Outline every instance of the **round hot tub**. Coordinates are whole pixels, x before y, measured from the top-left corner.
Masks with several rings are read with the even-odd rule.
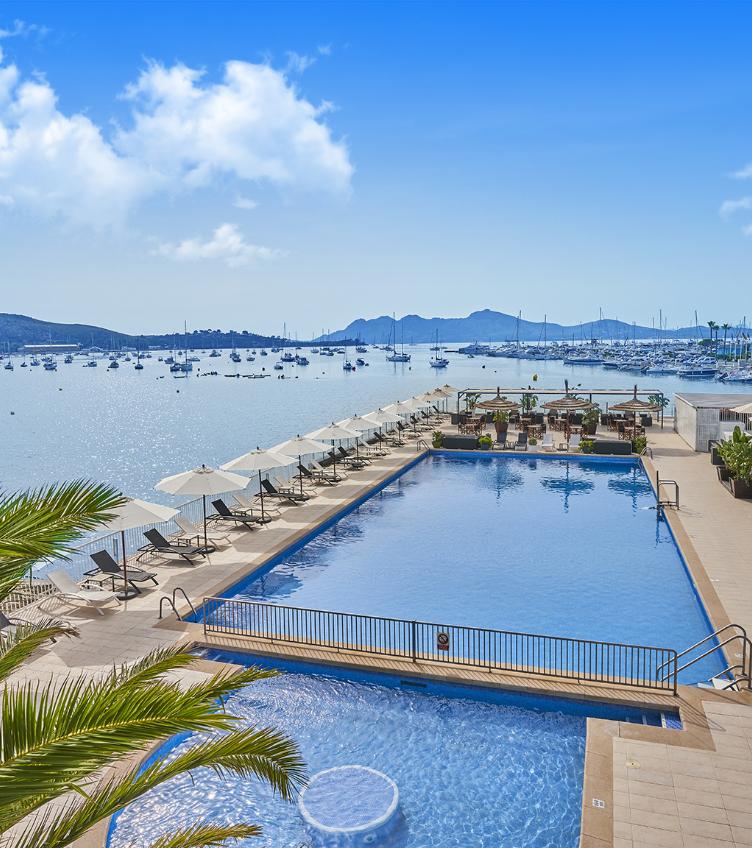
[[[399,798],[399,791],[393,780],[383,773],[371,768],[359,765],[349,765],[331,768],[315,774],[301,794],[298,803],[299,809],[316,846],[364,846],[374,844],[390,834],[396,823]]]

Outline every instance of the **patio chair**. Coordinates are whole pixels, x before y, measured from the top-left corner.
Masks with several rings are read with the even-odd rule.
[[[543,437],[543,439],[540,446],[542,450],[547,451],[549,450],[552,451],[556,448],[553,439],[553,434],[549,432],[546,432]]]
[[[79,603],[94,608],[99,615],[104,615],[102,607],[113,601],[120,602],[115,593],[107,590],[81,589],[65,570],[57,570],[48,573],[48,578],[56,590],[55,597],[72,604]]]
[[[125,586],[125,572],[107,550],[101,550],[89,555],[97,567],[84,573],[87,583],[96,583],[100,585],[111,580],[111,588],[115,592],[115,581],[120,580]],[[137,584],[151,581],[155,586],[159,585],[155,574],[138,568],[128,568],[127,582],[138,595],[142,593]]]
[[[581,438],[580,434],[571,434],[569,442],[569,450],[579,449]]]
[[[517,440],[514,446],[514,450],[522,450],[526,451],[528,446],[528,433],[525,431],[520,431],[517,435]]]
[[[204,535],[203,530],[184,516],[178,515],[174,519],[179,528],[179,532],[172,534],[172,538],[189,542],[195,539],[194,543],[196,547],[201,547],[200,542]],[[225,543],[229,544],[229,538],[227,534],[207,532],[206,537],[208,542],[215,546],[221,543]]]
[[[280,489],[275,488],[270,480],[265,479],[261,481],[262,488],[264,489],[265,497],[269,497],[287,501],[297,505],[310,499],[310,495],[303,493],[297,492],[290,488]]]
[[[197,556],[206,556],[206,552],[204,548],[185,543],[175,542],[169,542],[155,527],[143,533],[149,543],[139,548],[139,556],[135,559],[138,561],[144,556],[150,553],[156,553],[164,555],[174,555],[178,556],[190,564],[194,564],[193,559]]]
[[[221,498],[211,502],[217,513],[208,518],[209,521],[219,524],[223,523],[230,524],[234,526],[241,525],[250,531],[258,529],[257,525],[260,523],[260,519],[243,512],[233,512],[225,502]]]

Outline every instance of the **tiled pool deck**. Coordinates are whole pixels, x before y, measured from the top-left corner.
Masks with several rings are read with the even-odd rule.
[[[242,643],[257,652],[360,665],[383,669],[419,674],[582,697],[679,706],[685,729],[681,731],[589,719],[581,844],[585,848],[639,848],[657,846],[688,848],[723,848],[752,845],[752,696],[680,686],[679,698],[654,692],[648,696],[638,691],[432,664],[428,667],[402,661],[265,643],[244,639]],[[44,680],[80,670],[95,674],[109,670],[113,664],[133,660],[157,647],[184,639],[188,643],[204,640],[201,626],[157,619],[159,599],[180,585],[195,602],[224,590],[415,459],[417,446],[411,442],[335,487],[320,489],[320,495],[303,506],[282,509],[282,517],[260,532],[233,534],[232,543],[195,567],[157,566],[160,588],[143,594],[101,617],[86,611],[59,610],[79,626],[81,638],[61,641],[40,652],[24,669],[24,677]],[[682,511],[670,514],[670,522],[716,627],[730,620],[752,630],[752,547],[750,541],[752,502],[734,501],[719,483],[706,455],[694,454],[674,432],[652,428],[649,437],[654,459],[646,463],[649,471],[680,483]],[[97,827],[80,845],[102,847],[106,829]],[[212,644],[234,646],[242,640],[211,636]],[[593,798],[605,801],[605,807],[593,806]]]

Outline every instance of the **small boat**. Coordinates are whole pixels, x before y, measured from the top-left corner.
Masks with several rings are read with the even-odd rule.
[[[356,358],[356,364],[359,366],[363,367],[367,365],[367,363],[364,359],[360,358]]]
[[[48,360],[44,362],[43,366],[45,371],[57,371],[57,362]]]
[[[97,363],[95,359],[91,359],[87,361],[87,362],[83,367],[93,368],[97,368]]]
[[[367,347],[362,345],[358,345],[357,347],[356,345],[356,352],[361,353],[367,353],[368,351]]]
[[[4,366],[4,370],[14,370],[14,366],[11,360],[9,359]]]
[[[30,364],[32,367],[36,367],[40,365],[41,364],[39,360],[35,357],[34,356],[31,360]]]
[[[144,368],[143,364],[139,361],[137,361],[134,367],[134,370],[143,370]]]
[[[110,370],[119,368],[119,364],[115,358],[114,360],[110,361],[110,363],[108,366],[108,370]]]
[[[260,351],[260,355],[263,356],[268,356],[267,350],[263,349]]]
[[[355,365],[354,365],[348,360],[346,360],[343,364],[343,370],[346,371],[355,371],[356,369]]]
[[[307,357],[303,355],[297,355],[294,360],[298,366],[305,366],[309,365],[309,361]]]
[[[73,355],[69,354],[65,356],[63,360],[65,364],[69,364],[73,363]]]
[[[284,365],[279,361],[273,365],[274,370],[276,370],[280,371],[284,370]]]
[[[254,362],[255,361],[255,357],[252,355],[247,355],[246,357],[246,361],[250,362]]]
[[[220,357],[222,355],[215,349],[214,349],[210,352],[209,357],[212,358]]]
[[[281,360],[282,362],[289,363],[295,362],[295,356],[290,352],[286,352],[282,355]]]

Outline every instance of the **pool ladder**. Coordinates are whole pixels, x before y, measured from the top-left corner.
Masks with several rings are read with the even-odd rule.
[[[160,598],[159,613],[159,620],[163,619],[163,613],[164,603],[167,602],[172,609],[178,620],[183,620],[176,607],[176,594],[179,592],[187,603],[195,617],[197,613],[195,608],[186,593],[182,587],[175,587],[172,592],[172,596],[165,595]]]
[[[676,674],[692,666],[701,660],[721,650],[727,645],[736,642],[741,642],[742,651],[740,662],[732,663],[707,682],[719,681],[724,677],[729,677],[728,681],[717,687],[724,691],[731,689],[741,690],[742,686],[748,690],[752,689],[752,641],[748,636],[745,628],[735,623],[731,623],[718,629],[693,645],[678,653],[675,660],[670,660],[658,667],[656,675],[660,675],[670,662],[678,662],[697,649],[705,645],[728,631],[733,632],[697,656],[690,659],[676,669]],[[666,680],[673,671],[670,667],[659,679]]]
[[[661,479],[658,471],[656,471],[656,494],[658,510],[659,515],[664,507],[672,507],[679,510],[679,485],[677,481],[665,479]],[[673,486],[673,498],[671,498],[667,492],[664,499],[661,498],[661,487]]]
[[[430,450],[430,446],[425,439],[421,438],[417,440],[416,445],[417,451],[419,452],[422,450]]]

